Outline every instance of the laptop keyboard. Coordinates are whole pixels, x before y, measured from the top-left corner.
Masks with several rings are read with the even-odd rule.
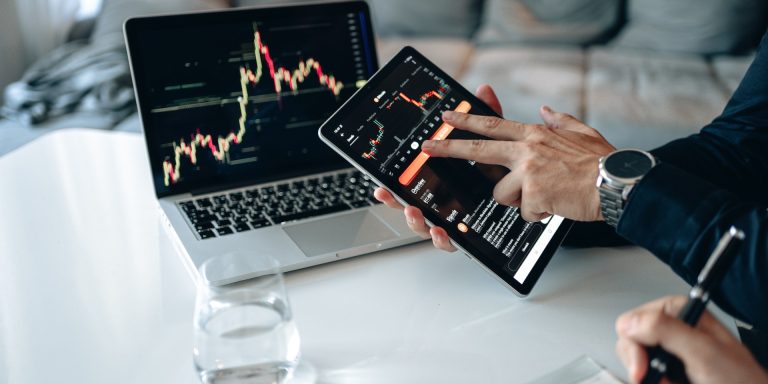
[[[376,185],[356,170],[249,189],[198,198],[177,203],[201,239],[208,239],[311,217],[380,204],[373,197],[372,192]]]

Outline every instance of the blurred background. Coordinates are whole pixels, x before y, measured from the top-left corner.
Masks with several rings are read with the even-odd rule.
[[[508,118],[528,122],[538,122],[537,108],[541,103],[574,114],[602,132],[617,147],[649,148],[695,132],[718,115],[748,66],[768,24],[768,1],[758,0],[370,0],[382,64],[405,44],[414,46],[470,88],[488,82],[497,90]],[[0,156],[50,131],[72,127],[139,132],[141,128],[136,113],[122,33],[122,23],[128,17],[147,14],[219,9],[298,2],[285,0],[4,0],[0,1],[0,90]]]

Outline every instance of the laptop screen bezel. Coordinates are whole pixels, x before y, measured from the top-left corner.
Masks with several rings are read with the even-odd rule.
[[[138,110],[148,155],[155,193],[158,198],[190,193],[197,194],[280,180],[295,177],[340,169],[349,168],[349,164],[341,157],[310,166],[266,174],[238,177],[236,181],[228,177],[221,180],[202,180],[168,188],[163,185],[161,171],[152,165],[163,159],[155,158],[154,147],[158,145],[152,133],[160,127],[153,127],[149,115],[150,106],[147,85],[143,83],[146,68],[138,64],[143,62],[140,36],[147,31],[161,31],[200,25],[217,24],[230,22],[239,23],[276,18],[285,18],[298,13],[315,17],[322,14],[333,15],[348,13],[363,13],[365,17],[364,23],[368,33],[362,36],[370,50],[367,58],[370,75],[378,70],[378,60],[368,4],[363,1],[344,1],[346,2],[318,3],[231,9],[209,12],[197,12],[180,14],[139,17],[128,19],[124,25],[124,32]]]

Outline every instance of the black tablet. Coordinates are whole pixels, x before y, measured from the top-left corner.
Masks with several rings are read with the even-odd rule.
[[[483,138],[475,134],[457,129],[441,121],[442,111],[451,110],[482,115],[496,115],[490,108],[410,46],[405,48],[380,70],[319,128],[319,135],[322,140],[378,184],[388,190],[402,202],[420,208],[429,224],[441,226],[446,230],[455,246],[468,254],[518,295],[528,295],[573,223],[559,216],[552,216],[540,222],[527,222],[520,216],[518,208],[500,205],[492,197],[493,186],[510,171],[502,166],[482,164],[460,159],[432,158],[421,150],[421,143],[426,140]]]

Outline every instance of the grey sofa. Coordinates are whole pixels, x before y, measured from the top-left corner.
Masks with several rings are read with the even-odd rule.
[[[767,9],[762,0],[678,0],[674,2],[656,0],[369,0],[375,19],[380,61],[384,62],[404,45],[412,45],[470,88],[489,82],[499,94],[506,118],[527,122],[539,122],[538,107],[543,104],[573,114],[599,130],[617,147],[650,148],[695,132],[719,113],[751,61],[751,52],[766,29]],[[34,127],[7,120],[0,122],[0,155],[42,134],[57,129],[76,126],[133,131],[141,130],[135,114],[116,124],[106,124],[98,113],[77,112]],[[111,20],[96,21],[114,26],[127,15],[113,11]],[[240,6],[288,1],[242,0],[235,2]],[[229,2],[207,1],[205,7],[230,7]],[[112,4],[140,0],[112,0]]]

